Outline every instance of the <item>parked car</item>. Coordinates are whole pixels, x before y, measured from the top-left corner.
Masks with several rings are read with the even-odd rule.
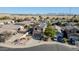
[[[55,35],[54,40],[59,42],[63,42],[63,34],[59,32],[58,32],[56,36]]]
[[[75,36],[70,36],[69,38],[69,42],[68,40],[69,44],[74,45],[75,45],[76,40],[77,42],[77,37]]]
[[[75,39],[71,38],[69,41],[69,44],[74,45],[75,45]]]

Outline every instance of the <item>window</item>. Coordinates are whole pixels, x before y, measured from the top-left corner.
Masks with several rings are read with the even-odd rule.
[[[34,29],[37,30],[37,28]]]
[[[78,33],[79,33],[79,29],[78,31],[75,32]]]

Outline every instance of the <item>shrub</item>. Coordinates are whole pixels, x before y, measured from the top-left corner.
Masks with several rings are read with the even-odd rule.
[[[53,29],[52,27],[48,26],[45,30],[44,34],[49,37],[54,37],[56,34],[57,30]]]
[[[63,39],[64,43],[68,43],[68,39],[64,38]]]
[[[0,20],[10,19],[10,17],[6,16],[2,17],[0,17]]]

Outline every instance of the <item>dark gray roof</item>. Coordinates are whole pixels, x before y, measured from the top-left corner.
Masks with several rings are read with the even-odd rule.
[[[45,28],[47,27],[47,23],[42,22],[38,25],[40,26],[38,27]]]

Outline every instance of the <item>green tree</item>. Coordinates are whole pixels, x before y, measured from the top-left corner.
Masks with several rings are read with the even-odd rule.
[[[44,34],[49,37],[54,37],[56,34],[57,30],[54,29],[50,26],[48,26],[45,30]]]

